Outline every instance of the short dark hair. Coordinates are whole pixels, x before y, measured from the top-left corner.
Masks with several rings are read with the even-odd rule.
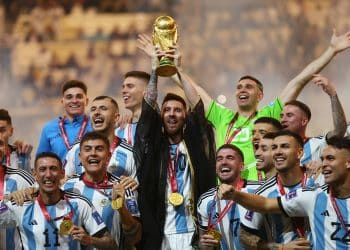
[[[93,99],[93,101],[100,100],[102,100],[109,99],[113,105],[116,109],[118,112],[119,108],[117,101],[113,98],[109,96],[101,95],[102,96],[98,96]]]
[[[244,162],[244,157],[243,153],[240,148],[239,148],[236,146],[232,144],[224,144],[218,148],[216,152],[216,158],[218,154],[221,150],[226,149],[230,149],[236,152],[241,158],[242,162]]]
[[[53,158],[57,160],[59,164],[59,166],[62,170],[63,166],[62,168],[62,162],[58,155],[52,152],[42,152],[37,155],[36,155],[34,163],[34,168],[36,168],[38,160],[42,158]]]
[[[256,78],[250,75],[245,75],[241,77],[238,82],[242,80],[247,79],[254,81],[257,85],[259,89],[263,92],[263,84]]]
[[[127,72],[124,76],[124,78],[131,77],[133,77],[143,79],[148,83],[150,79],[150,74],[146,73],[148,72],[140,71],[131,71]]]
[[[187,109],[185,100],[180,96],[173,93],[167,93],[163,100],[162,105],[163,106],[165,102],[166,102],[170,100],[174,100],[182,103],[185,109],[186,112],[186,108]]]
[[[81,81],[77,80],[70,80],[66,82],[65,82],[62,87],[62,95],[63,95],[65,91],[71,88],[78,88],[82,89],[85,94],[87,94],[87,88],[86,84]]]
[[[107,136],[106,136],[100,132],[95,131],[91,131],[91,132],[86,133],[82,138],[80,142],[80,148],[81,150],[82,146],[86,141],[91,140],[102,140],[106,145],[108,149],[110,148],[110,144],[108,139]]]
[[[284,106],[290,105],[298,107],[307,117],[309,121],[311,118],[311,111],[309,107],[304,103],[300,101],[296,100],[292,100],[284,104]]]
[[[0,109],[0,120],[6,121],[8,124],[12,125],[12,121],[11,116],[10,116],[8,111],[5,109]]]
[[[288,136],[293,137],[300,146],[302,149],[304,144],[302,137],[300,135],[289,130],[280,130],[274,133],[275,137],[272,139],[274,139],[280,136]]]
[[[262,138],[265,139],[274,139],[276,136],[276,132],[268,132],[270,133],[266,133],[265,136],[264,134]]]
[[[280,130],[282,129],[282,125],[281,124],[277,119],[270,117],[261,117],[257,119],[254,122],[254,124],[262,123],[266,123],[272,125],[275,129]]]
[[[327,144],[334,147],[338,149],[345,149],[350,150],[350,138],[349,136],[343,137],[337,136],[333,136],[331,137],[326,139]]]

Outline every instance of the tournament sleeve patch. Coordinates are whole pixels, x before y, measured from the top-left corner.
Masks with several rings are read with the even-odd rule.
[[[254,213],[253,211],[247,211],[245,215],[245,219],[249,221],[252,221]]]
[[[139,213],[138,207],[136,201],[137,200],[131,199],[126,199],[126,205],[129,212],[134,215]]]
[[[0,206],[0,214],[2,214],[6,212],[9,208],[8,207],[5,203],[1,203]]]
[[[92,216],[97,224],[100,225],[102,222],[103,224],[103,220],[97,211],[94,211],[92,214]]]
[[[295,198],[297,195],[297,190],[294,190],[292,191],[287,194],[286,195],[286,200],[289,200]]]

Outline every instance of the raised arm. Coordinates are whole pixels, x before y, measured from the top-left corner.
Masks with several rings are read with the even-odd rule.
[[[306,68],[288,83],[279,96],[279,97],[283,103],[296,99],[299,94],[304,87],[312,77],[315,74],[321,71],[331,60],[336,54],[350,47],[350,31],[342,35],[337,36],[334,28],[330,44],[326,51],[318,58],[305,67]]]
[[[218,195],[219,199],[229,200],[233,200],[249,210],[258,212],[263,213],[282,213],[278,203],[277,199],[273,198],[266,198],[258,195],[242,192],[235,190],[232,185],[224,184],[220,184],[218,191]]]
[[[333,122],[334,128],[332,131],[328,132],[327,137],[338,136],[343,137],[346,131],[347,127],[346,119],[344,111],[342,106],[337,95],[337,93],[333,83],[327,79],[327,78],[320,75],[314,75],[312,82],[318,86],[322,87],[323,91],[329,95],[331,101],[332,113]]]
[[[212,100],[212,99],[204,89],[202,88],[186,74],[185,74],[181,68],[181,55],[175,46],[172,50],[168,51],[167,56],[173,58],[176,66],[177,66],[179,74],[174,75],[172,78],[180,87],[184,89],[185,94],[191,105],[196,105],[199,100],[198,94],[202,100],[204,104],[204,108],[205,112],[207,111]],[[138,48],[144,52],[144,53],[150,57],[154,54],[152,52],[154,47],[152,44],[151,38],[148,36],[143,34],[138,36]],[[152,73],[156,69],[157,65],[152,63]],[[158,55],[162,55],[160,51],[158,51]],[[153,66],[155,67],[153,70]]]

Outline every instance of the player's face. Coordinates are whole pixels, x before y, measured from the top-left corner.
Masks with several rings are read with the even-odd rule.
[[[103,174],[105,173],[109,158],[110,158],[110,153],[109,149],[103,140],[99,139],[93,139],[95,140],[90,140],[84,141],[82,145],[80,147],[80,155],[79,153],[81,163],[85,167],[85,171],[89,174]]]
[[[258,147],[255,151],[255,157],[257,161],[256,166],[257,169],[260,170],[266,171],[270,170],[273,166],[273,160],[271,147],[273,142],[273,139],[268,139],[262,138],[259,143],[258,146]]]
[[[133,77],[127,77],[124,81],[122,85],[122,97],[126,108],[132,111],[133,111],[139,107],[141,107],[141,106],[147,83],[144,79]]]
[[[164,103],[162,107],[161,114],[163,121],[164,127],[167,134],[171,136],[177,135],[181,133],[184,126],[186,115],[186,113],[184,105],[180,102],[176,100],[169,100]]]
[[[241,169],[242,169],[243,165],[242,159],[238,153],[232,149],[228,148],[225,148],[220,150],[217,154],[216,159],[216,173],[219,178],[221,182],[229,184],[230,183],[232,183],[239,177]]]
[[[283,128],[283,129],[287,129],[293,132],[298,133],[308,124],[308,120],[305,114],[297,106],[291,105],[286,105],[283,109],[281,115],[281,124]]]
[[[85,110],[85,108],[88,102],[88,98],[87,97],[82,89],[77,87],[67,89],[64,93],[61,101],[68,117],[72,118],[74,116],[80,115],[84,114]]]
[[[8,144],[9,140],[13,133],[13,127],[8,122],[4,120],[0,120],[0,139],[4,140],[5,144]]]
[[[272,150],[273,162],[275,167],[278,172],[286,172],[290,169],[296,166],[299,166],[300,162],[300,159],[303,153],[303,149],[299,146],[295,139],[291,136],[286,135],[275,137],[271,146]]]
[[[64,177],[64,171],[60,165],[59,161],[57,159],[50,157],[44,157],[38,159],[34,170],[34,176],[36,180],[39,185],[39,189],[43,192],[48,194],[51,193],[57,192],[58,189],[59,191],[60,186],[60,182]]]
[[[254,124],[254,127],[252,132],[253,136],[253,147],[255,150],[258,146],[259,142],[265,134],[272,132],[275,132],[276,130],[274,126],[268,123],[256,123],[258,124]]]
[[[258,88],[258,86],[256,82],[250,79],[242,79],[244,80],[239,81],[236,87],[236,97],[237,105],[241,108],[245,110],[256,109],[257,106],[261,99],[262,99],[263,95],[262,91]]]
[[[107,99],[97,100],[93,101],[90,110],[90,117],[92,122],[92,126],[95,131],[106,132],[111,131],[109,130],[114,129],[116,121],[118,120],[119,116],[119,112],[109,99],[105,98]]]
[[[332,146],[327,146],[323,151],[321,156],[322,164],[322,173],[325,179],[325,183],[329,184],[342,183],[342,181],[346,180],[348,174],[348,170],[350,166],[350,153],[345,149],[338,149]]]

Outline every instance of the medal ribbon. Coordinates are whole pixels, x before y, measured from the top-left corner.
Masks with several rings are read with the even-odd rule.
[[[305,234],[304,225],[304,218],[302,217],[295,217],[291,218],[292,222],[293,222],[294,228],[299,238],[304,238]],[[281,181],[279,175],[277,175],[277,182],[280,194],[283,195],[287,194],[286,193]],[[306,184],[307,179],[307,175],[308,174],[304,173],[303,178],[301,182],[301,187],[304,188]]]
[[[128,123],[127,141],[129,145],[132,145],[132,123],[130,123],[129,125]]]
[[[67,204],[69,205],[70,209],[69,213],[55,218],[53,220],[47,210],[45,205],[40,194],[39,194],[37,198],[38,203],[41,210],[45,218],[48,222],[56,221],[62,218],[72,220],[73,216],[73,208],[67,197],[64,195],[63,197]]]
[[[112,154],[117,146],[118,144],[119,146],[119,140],[117,136],[114,136],[113,141],[110,146],[110,153]]]
[[[233,140],[235,137],[250,120],[255,116],[256,116],[257,112],[255,112],[249,116],[245,122],[239,127],[235,129],[231,135],[230,137],[229,135],[235,123],[238,119],[238,117],[239,115],[237,111],[230,123],[227,129],[227,131],[225,137],[225,144],[230,144]]]
[[[97,184],[88,180],[87,180],[85,172],[82,176],[82,180],[86,186],[95,189],[108,189],[113,187],[113,185],[112,184],[108,184],[108,177],[107,173],[106,173],[102,182],[102,183]]]
[[[180,144],[178,144],[176,151],[176,155],[174,160],[171,159],[171,153],[169,148],[169,153],[168,170],[168,177],[170,181],[171,187],[171,189],[172,193],[176,193],[178,190],[178,186],[176,176],[176,167],[178,159],[179,154],[179,150]]]
[[[343,227],[346,232],[346,235],[349,235],[350,234],[350,230],[348,230],[344,219],[337,204],[336,200],[332,192],[332,190],[330,190],[330,199],[333,207],[335,211],[337,216]]]
[[[5,168],[4,166],[0,166],[0,200],[3,200],[4,194],[4,186],[5,182],[4,184],[5,174]]]
[[[217,219],[213,224],[212,221],[211,222],[213,210],[215,206],[218,199],[217,200],[217,195],[215,195],[213,201],[212,205],[210,209],[209,217],[208,222],[208,229],[214,229],[217,224],[220,223],[229,210],[234,204],[235,202],[231,200],[231,201],[228,202],[224,208],[219,214],[218,218]],[[241,178],[235,188],[235,190],[236,190],[240,191],[244,184],[244,182]]]
[[[60,119],[59,124],[60,131],[62,135],[62,137],[67,148],[68,150],[71,147],[64,127],[63,122],[64,121],[66,117],[64,115],[64,117]],[[84,117],[83,122],[78,133],[77,139],[74,141],[77,141],[81,139],[86,128],[88,122],[88,118],[85,114]]]
[[[11,164],[11,151],[9,147],[8,147],[6,151],[6,166],[10,166]]]

